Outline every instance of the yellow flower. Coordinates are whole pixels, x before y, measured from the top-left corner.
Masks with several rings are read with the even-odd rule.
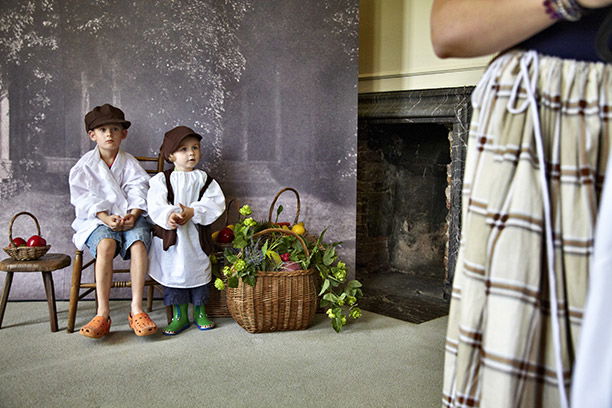
[[[334,276],[338,281],[343,282],[346,278],[346,270],[340,269],[341,270],[337,270],[334,272]]]
[[[258,223],[252,219],[254,218],[249,217],[244,220],[244,225],[249,226],[254,226]]]
[[[219,290],[223,290],[225,289],[225,285],[223,281],[219,278],[216,278],[215,283],[214,281],[214,286]]]
[[[357,319],[362,316],[362,313],[360,309],[358,308],[354,308],[350,313],[350,317],[354,319]]]
[[[334,314],[332,309],[328,309],[326,312],[329,318],[331,319],[335,318],[335,314]]]
[[[224,267],[222,271],[222,272],[225,276],[229,276],[231,274],[231,270],[229,266],[224,266]]]
[[[239,209],[239,213],[244,216],[246,216],[252,214],[252,211],[249,205],[244,205]]]
[[[240,259],[234,263],[234,267],[236,271],[243,271],[246,267],[246,263],[244,260]]]

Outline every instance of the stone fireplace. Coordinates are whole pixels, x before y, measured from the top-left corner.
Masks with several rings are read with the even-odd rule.
[[[361,303],[364,309],[415,323],[423,322],[447,314],[451,288],[459,243],[462,177],[470,113],[469,98],[473,87],[428,90],[359,94],[357,205],[357,244],[356,276],[364,285],[364,297]]]

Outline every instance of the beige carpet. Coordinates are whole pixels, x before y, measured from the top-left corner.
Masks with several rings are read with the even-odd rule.
[[[304,331],[250,334],[230,319],[216,319],[218,327],[210,331],[202,332],[193,327],[174,337],[158,335],[142,338],[136,337],[127,326],[128,301],[115,301],[111,303],[113,322],[110,336],[101,340],[86,339],[77,333],[66,334],[67,302],[58,302],[59,332],[50,333],[46,302],[9,302],[0,334],[0,407],[325,407],[438,407],[441,403],[443,352],[446,317],[417,325],[368,312],[339,335],[335,333],[324,315],[317,315],[314,326]],[[82,302],[77,315],[77,328],[86,323],[93,314],[93,302]],[[164,307],[157,301],[152,316],[160,325],[165,323]]]

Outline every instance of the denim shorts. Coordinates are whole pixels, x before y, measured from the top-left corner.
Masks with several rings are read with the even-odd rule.
[[[117,244],[115,256],[119,253],[124,260],[130,259],[129,247],[135,242],[142,241],[148,251],[151,241],[151,224],[142,216],[137,219],[134,228],[126,231],[114,231],[104,224],[98,225],[94,231],[90,234],[85,243],[91,254],[95,259],[97,252],[97,246],[102,239],[109,238],[114,239]]]

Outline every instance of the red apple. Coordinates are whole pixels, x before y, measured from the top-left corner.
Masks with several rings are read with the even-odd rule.
[[[13,239],[9,245],[9,247],[15,247],[26,246],[26,242],[23,238],[19,237],[17,237]]]
[[[232,230],[227,227],[223,227],[219,232],[217,236],[217,242],[222,243],[228,243],[232,242],[234,238],[234,234]]]
[[[28,239],[27,244],[28,247],[40,247],[45,246],[47,245],[46,240],[38,235],[33,235]]]

